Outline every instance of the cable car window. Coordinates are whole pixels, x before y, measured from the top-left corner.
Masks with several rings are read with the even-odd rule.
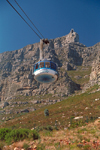
[[[45,62],[45,66],[46,68],[50,68],[50,62]]]
[[[38,65],[37,63],[35,69],[38,69]]]
[[[40,68],[43,68],[44,66],[44,62],[40,62]]]
[[[32,72],[34,72],[35,68],[34,70],[35,67],[33,65]]]
[[[56,65],[55,64],[51,62],[51,69],[57,70],[56,69]]]

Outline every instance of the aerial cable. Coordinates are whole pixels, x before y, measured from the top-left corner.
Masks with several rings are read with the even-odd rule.
[[[40,39],[42,39],[35,31],[29,24],[20,14],[14,7],[8,0],[6,0],[10,5],[17,13],[24,21],[32,30]]]
[[[43,38],[44,38],[44,37],[34,24],[25,12],[21,7],[16,0],[14,0],[18,6],[26,16],[32,24],[37,30]]]

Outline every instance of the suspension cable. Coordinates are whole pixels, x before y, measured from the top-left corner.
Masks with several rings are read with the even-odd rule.
[[[17,13],[24,21],[32,30],[40,39],[42,39],[35,31],[29,24],[20,14],[14,7],[8,0],[6,0],[10,5]]]
[[[44,38],[44,37],[34,24],[25,12],[21,7],[16,0],[14,0],[18,6],[26,16],[32,24],[37,30],[43,38]]]

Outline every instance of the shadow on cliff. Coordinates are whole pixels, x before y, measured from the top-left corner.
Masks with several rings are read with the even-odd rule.
[[[70,62],[71,63],[72,63],[77,66],[81,66],[83,62],[83,57],[82,59],[81,55],[78,55],[80,54],[76,51],[78,50],[73,49],[75,50],[70,49],[68,54],[68,58],[72,58]]]

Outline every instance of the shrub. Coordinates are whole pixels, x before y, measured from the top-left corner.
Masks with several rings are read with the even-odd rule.
[[[37,127],[34,129],[38,132],[43,130],[41,127],[37,126]]]
[[[44,150],[45,148],[44,144],[40,144],[37,146],[37,150]]]
[[[37,131],[35,130],[31,130],[29,134],[29,138],[33,138],[31,139],[35,140],[39,138],[39,135]]]
[[[47,130],[44,130],[43,132],[43,136],[47,136],[52,137],[52,132]]]
[[[29,138],[33,139],[34,140],[39,138],[39,135],[37,131],[36,130],[22,129],[14,129],[12,130],[7,128],[4,128],[0,129],[0,140],[5,140],[5,142],[9,145],[13,142],[19,141],[22,140]]]
[[[5,137],[5,141],[8,145],[12,144],[13,138],[9,136],[9,134],[7,134],[8,136]],[[7,138],[6,139],[6,137],[7,137]]]
[[[42,131],[44,130],[44,126],[37,126],[35,129],[37,132]]]
[[[29,146],[27,143],[24,143],[23,148],[26,150],[30,147]]]
[[[14,140],[14,142],[22,140],[28,138],[29,132],[29,130],[27,129],[17,129],[15,130],[16,129],[13,130],[5,136],[5,140],[7,144],[11,144]]]
[[[60,143],[58,142],[54,144],[54,145],[56,149],[56,150],[60,150]]]
[[[49,110],[47,109],[44,110],[44,115],[47,116],[49,116]]]
[[[49,126],[44,127],[44,129],[49,131],[53,131],[53,128],[52,127],[48,125]]]
[[[6,102],[4,103],[4,107],[9,106],[9,104],[10,103]]]
[[[54,127],[55,130],[59,130],[57,126]]]
[[[6,135],[7,134],[11,132],[11,129],[5,128],[1,128],[0,131],[0,140],[4,140]]]
[[[0,150],[2,150],[5,144],[4,143],[0,143]]]
[[[89,145],[85,145],[84,148],[84,150],[89,150],[91,146]]]

